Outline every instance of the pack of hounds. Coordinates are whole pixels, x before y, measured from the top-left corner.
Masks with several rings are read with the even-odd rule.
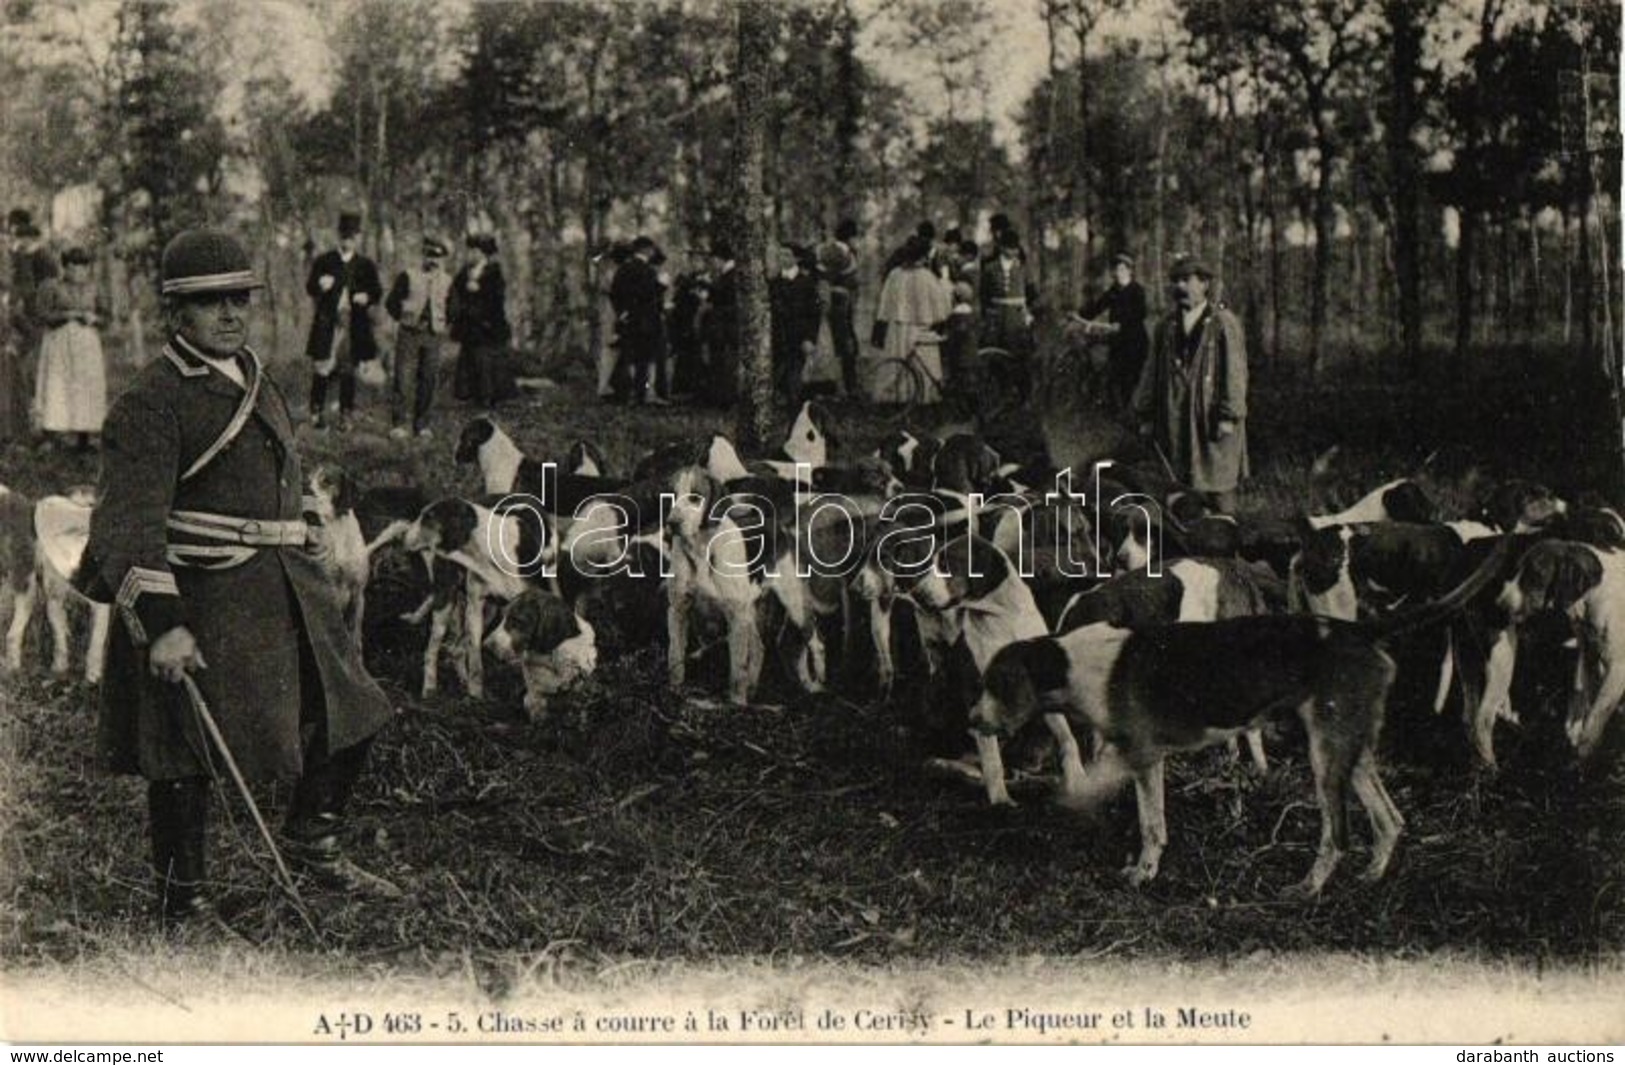
[[[1124,461],[1072,472],[1083,495],[1055,491],[1059,471],[1007,465],[978,435],[895,432],[872,453],[839,465],[827,410],[804,403],[778,454],[745,460],[724,435],[662,447],[621,478],[588,441],[553,462],[529,455],[488,415],[469,421],[455,446],[457,462],[478,465],[484,495],[431,499],[415,486],[362,487],[331,463],[307,472],[306,520],[323,528],[326,563],[358,643],[391,626],[426,625],[420,691],[436,693],[446,659],[468,697],[485,695],[485,654],[523,677],[523,709],[533,724],[607,662],[644,647],[663,647],[669,686],[686,690],[695,661],[725,657],[725,698],[742,707],[758,698],[770,652],[779,684],[801,694],[863,682],[888,701],[904,659],[921,671],[960,754],[926,764],[978,784],[993,804],[1011,804],[1003,748],[1034,721],[1063,805],[1091,806],[1132,778],[1139,814],[1141,853],[1123,873],[1136,886],[1155,878],[1166,841],[1163,766],[1167,755],[1245,738],[1256,770],[1267,769],[1263,728],[1274,718],[1295,714],[1306,734],[1322,829],[1312,868],[1289,892],[1316,896],[1350,847],[1346,803],[1352,790],[1373,828],[1367,879],[1384,875],[1405,824],[1378,770],[1377,745],[1396,668],[1390,644],[1422,629],[1437,634],[1436,712],[1456,704],[1475,760],[1493,769],[1495,725],[1539,709],[1512,705],[1520,654],[1566,676],[1565,732],[1580,763],[1592,759],[1625,692],[1625,519],[1600,501],[1566,502],[1530,481],[1444,483],[1427,470],[1377,486],[1345,509],[1289,521],[1242,520],[1215,512],[1153,464]],[[44,598],[56,674],[69,671],[71,585],[95,501],[83,490],[33,501],[0,486],[0,546],[10,611],[3,666],[22,669],[25,632],[38,599]],[[415,609],[368,623],[365,598],[383,571],[413,573]],[[84,679],[98,681],[108,610],[92,605]],[[1467,491],[1477,504],[1448,520],[1438,500]],[[1565,639],[1529,640],[1531,627],[1556,623]],[[1330,455],[1314,467],[1323,496]]]

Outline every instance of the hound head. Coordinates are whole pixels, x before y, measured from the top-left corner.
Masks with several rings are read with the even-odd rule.
[[[671,481],[671,502],[666,519],[667,530],[675,536],[691,540],[697,538],[702,527],[707,523],[712,505],[722,494],[722,486],[705,468],[690,466],[678,471]]]
[[[819,467],[812,470],[812,488],[819,492],[840,491],[854,495],[866,495],[889,499],[901,493],[904,488],[903,482],[896,477],[892,468],[885,460],[875,455],[861,457],[849,468]]]
[[[1304,605],[1309,613],[1350,621],[1358,619],[1358,600],[1350,568],[1353,531],[1349,526],[1338,525],[1319,529],[1303,528],[1301,540],[1301,549],[1291,562],[1291,576],[1305,598]]]
[[[557,596],[541,590],[529,590],[507,604],[498,624],[485,639],[485,646],[503,661],[516,665],[525,655],[549,655],[563,643],[580,635],[583,631],[578,618],[567,604]]]
[[[1564,541],[1547,541],[1535,545],[1525,555],[1512,579],[1504,587],[1497,601],[1514,623],[1547,610],[1569,614],[1588,593],[1599,585],[1603,577],[1602,563],[1595,550],[1585,545]]]
[[[63,495],[76,505],[94,508],[98,503],[97,486],[90,484],[79,484],[71,486],[64,491]],[[0,485],[0,495],[6,490]]]
[[[994,595],[1004,582],[1015,578],[1010,560],[991,543],[979,537],[963,536],[952,539],[937,553],[935,565],[920,574],[913,584],[912,595],[921,605],[939,612],[967,603],[974,603]]]
[[[480,415],[469,421],[464,427],[459,437],[454,454],[455,461],[461,465],[477,461],[481,449],[503,431],[492,418],[486,415]]]
[[[832,418],[827,406],[816,401],[809,400],[803,403],[790,429],[783,446],[784,454],[794,462],[806,463],[814,467],[826,465],[835,444],[832,428]]]
[[[1001,464],[1000,455],[975,434],[963,433],[954,435],[944,442],[935,457],[933,465],[933,487],[965,494],[984,490],[993,485]]]
[[[452,552],[470,546],[480,521],[474,505],[463,499],[446,498],[434,502],[425,508],[403,534],[402,543],[407,550],[417,552]]]
[[[313,510],[324,523],[333,521],[337,516],[354,511],[359,502],[360,491],[355,479],[340,465],[329,463],[321,463],[313,467],[307,477],[308,509]]]
[[[600,450],[591,442],[583,439],[575,441],[569,448],[566,459],[567,472],[581,476],[602,477],[607,476],[608,464]]]
[[[1602,497],[1592,494],[1577,499],[1575,506],[1570,508],[1565,516],[1562,535],[1566,539],[1606,549],[1625,547],[1625,518]]]
[[[1011,643],[996,652],[983,676],[983,691],[969,713],[972,732],[984,735],[1012,735],[1040,713],[1040,698],[1043,693],[1063,689],[1067,684],[1069,665],[1065,650],[1054,638],[1043,637]]]
[[[1499,531],[1515,533],[1525,533],[1540,529],[1566,511],[1566,504],[1546,486],[1529,481],[1513,480],[1503,483],[1493,490],[1475,517]]]

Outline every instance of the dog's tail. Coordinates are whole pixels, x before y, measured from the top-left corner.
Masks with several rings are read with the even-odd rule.
[[[1485,560],[1459,585],[1438,599],[1395,612],[1375,622],[1366,623],[1377,638],[1385,640],[1441,622],[1458,611],[1493,582],[1501,572],[1514,549],[1515,537],[1503,535],[1498,540]]]

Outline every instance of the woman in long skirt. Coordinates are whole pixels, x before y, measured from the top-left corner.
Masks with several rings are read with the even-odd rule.
[[[80,450],[89,448],[92,437],[100,433],[106,410],[106,374],[103,350],[97,329],[106,316],[90,274],[91,256],[84,248],[72,248],[63,255],[64,277],[48,282],[40,291],[40,316],[47,328],[41,344],[33,408],[38,429],[47,435],[47,446],[54,434],[76,434]]]

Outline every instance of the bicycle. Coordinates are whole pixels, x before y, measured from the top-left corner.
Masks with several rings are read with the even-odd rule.
[[[887,357],[876,364],[874,379],[877,383],[876,402],[882,405],[898,407],[897,421],[908,421],[919,407],[939,403],[944,393],[944,383],[940,375],[932,371],[920,354],[921,346],[941,343],[928,334],[916,341],[906,357]],[[934,394],[932,404],[925,404],[925,398]]]

